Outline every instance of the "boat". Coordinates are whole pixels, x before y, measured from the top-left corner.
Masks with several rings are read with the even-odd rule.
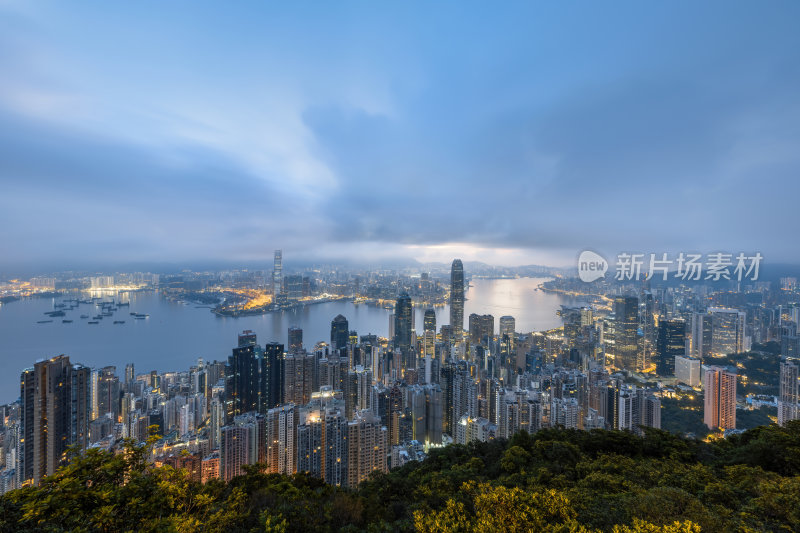
[[[97,321],[89,321],[88,324],[99,324],[99,322]]]
[[[134,318],[137,320],[144,320],[147,318],[144,316],[135,316]]]
[[[71,323],[74,321],[70,319],[65,319],[61,321],[63,322],[61,323]]]
[[[82,319],[86,319],[89,318],[89,315],[80,315],[81,320]]]
[[[112,323],[114,324],[123,324],[126,322],[123,320],[117,320]]]
[[[129,308],[130,304],[129,302],[119,302],[118,304],[117,302],[117,307],[128,306]]]
[[[93,317],[93,320],[101,320],[104,318],[100,315],[98,315]]]
[[[41,320],[36,322],[40,324],[47,323],[51,323],[54,321],[52,320]]]

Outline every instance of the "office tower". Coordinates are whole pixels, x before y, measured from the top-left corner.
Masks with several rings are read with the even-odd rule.
[[[480,345],[489,346],[489,344],[494,335],[494,317],[488,314],[484,315],[480,315],[473,313],[469,315],[468,323],[470,344],[475,345]]]
[[[275,250],[274,255],[274,261],[272,281],[273,291],[273,298],[277,297],[281,291],[282,283],[282,250]]]
[[[303,329],[296,327],[290,327],[288,330],[288,344],[289,352],[295,352],[301,350],[303,346]]]
[[[657,357],[656,366],[656,371],[659,376],[670,376],[675,375],[675,357],[685,355],[686,335],[686,323],[682,320],[678,319],[666,320],[659,320],[656,348]]]
[[[126,386],[130,386],[135,380],[135,376],[134,365],[133,363],[128,363],[125,368],[125,375],[124,377]]]
[[[679,383],[683,383],[697,389],[701,384],[700,380],[701,360],[696,358],[678,355],[679,356],[675,356],[675,373],[676,379]]]
[[[298,409],[294,404],[290,403],[269,410],[266,415],[266,453],[267,473],[291,475],[296,473],[297,448],[295,439],[298,422]]]
[[[257,346],[257,335],[251,330],[244,330],[243,332],[237,335],[238,347]]]
[[[401,364],[403,369],[415,368],[414,355],[411,350],[412,330],[412,315],[413,311],[411,299],[407,292],[403,291],[397,299],[395,306],[395,320],[394,337],[393,341],[395,350],[399,350],[402,354],[403,360]]]
[[[515,348],[515,321],[514,317],[510,316],[502,316],[499,320],[499,334],[501,338],[505,335],[508,336],[510,343],[510,349],[513,351]]]
[[[705,314],[696,313],[693,318],[693,325],[692,338],[695,355],[702,358],[709,356],[719,356],[743,352],[749,350],[749,338],[745,335],[746,313],[737,309],[710,307]]]
[[[705,313],[693,313],[692,318],[692,328],[691,337],[692,355],[703,360],[710,355],[712,343],[712,316]]]
[[[31,369],[26,369],[21,376],[21,412],[19,480],[23,482],[31,480],[37,485],[43,477],[53,474],[66,460],[67,447],[74,444],[84,448],[88,440],[90,373],[89,369],[80,365],[71,366],[68,356],[62,355],[38,362]]]
[[[745,333],[746,313],[737,309],[715,308],[709,308],[708,311],[712,318],[712,339],[711,355],[724,355],[736,353],[740,353],[749,349],[746,342]]]
[[[260,369],[260,354],[256,352],[257,347],[255,335],[247,331],[239,336],[239,346],[233,349],[225,371],[226,380],[225,387],[226,414],[228,421],[238,415],[253,411],[258,411],[261,403],[262,383]]]
[[[347,424],[347,478],[346,485],[352,488],[357,487],[359,483],[367,479],[373,471],[388,472],[387,456],[389,451],[388,440],[388,429],[382,425],[381,419],[368,410],[363,410],[355,413],[354,419]]]
[[[655,318],[655,302],[651,290],[645,290],[642,292],[641,305],[641,311],[640,315],[642,335],[640,339],[641,345],[637,355],[638,358],[637,367],[640,371],[649,371],[652,365],[653,353],[655,349],[656,341]]]
[[[452,334],[456,343],[461,341],[463,334],[463,325],[465,296],[464,275],[462,261],[456,258],[452,263],[451,270],[450,305],[450,325],[452,328]]]
[[[617,368],[633,372],[640,370],[637,366],[638,359],[637,355],[639,347],[637,330],[639,325],[638,298],[630,296],[618,296],[613,299],[614,321],[614,363]]]
[[[736,428],[736,385],[737,375],[736,371],[725,367],[708,366],[703,377],[704,385],[704,423],[710,430],[727,430]]]
[[[423,324],[423,331],[431,331],[436,332],[436,318],[435,309],[430,308],[425,311],[424,315]]]
[[[264,406],[267,410],[282,404],[285,402],[285,357],[283,344],[275,342],[265,344],[262,362],[262,375],[265,382],[266,396],[267,400]]]
[[[423,342],[422,351],[424,358],[424,379],[425,383],[431,383],[433,379],[433,362],[435,358],[436,335],[434,330],[426,329],[423,334]]]
[[[347,320],[343,315],[339,314],[331,321],[331,346],[333,350],[344,348],[347,346],[349,335],[349,325]]]
[[[798,370],[800,366],[798,359],[784,357],[780,364],[778,407],[777,419],[779,425],[783,426],[788,422],[800,418],[800,412],[798,409],[798,401],[800,401],[800,394],[798,388]]]
[[[316,358],[314,354],[309,354],[303,350],[287,354],[284,359],[284,402],[299,405],[305,405],[310,401],[313,389]]]

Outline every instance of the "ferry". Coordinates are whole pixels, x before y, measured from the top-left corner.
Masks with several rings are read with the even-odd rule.
[[[89,318],[89,315],[80,315],[81,320],[82,319],[86,319]]]
[[[65,319],[61,321],[63,322],[61,323],[71,323],[74,321],[70,319]]]
[[[99,322],[97,321],[89,321],[88,324],[99,324]]]
[[[123,324],[126,322],[123,320],[117,320],[112,323],[114,324]]]
[[[48,323],[52,323],[54,321],[52,320],[41,320],[36,322],[40,324]]]

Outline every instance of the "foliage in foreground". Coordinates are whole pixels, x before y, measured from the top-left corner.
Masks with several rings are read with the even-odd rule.
[[[800,531],[800,421],[785,427],[761,427],[723,441],[705,443],[654,430],[642,438],[620,431],[543,430],[533,435],[521,433],[509,440],[450,447],[434,451],[426,462],[409,464],[386,475],[377,475],[354,492],[336,488],[303,474],[290,477],[263,474],[256,468],[226,484],[218,480],[204,485],[190,481],[184,472],[167,467],[153,468],[146,464],[147,448],[131,445],[120,455],[92,449],[37,487],[29,487],[0,496],[0,531],[177,531],[259,531],[288,532],[327,531],[451,531],[455,532],[528,531],[586,532],[590,531],[692,533],[703,531]]]

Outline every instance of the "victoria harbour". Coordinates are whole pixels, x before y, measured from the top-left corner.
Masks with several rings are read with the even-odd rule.
[[[29,298],[0,305],[0,364],[5,370],[0,377],[0,402],[13,401],[18,393],[19,372],[37,360],[64,353],[86,365],[98,366],[115,365],[118,369],[133,361],[141,371],[169,371],[185,367],[200,358],[207,360],[225,360],[236,343],[236,335],[244,330],[253,330],[262,342],[275,341],[286,343],[288,327],[302,327],[305,344],[310,345],[320,341],[330,342],[330,321],[340,313],[348,319],[351,329],[362,335],[373,334],[384,337],[388,334],[391,309],[348,301],[336,301],[309,305],[293,309],[239,317],[218,317],[207,306],[168,300],[157,291],[122,293],[105,293],[101,300],[117,299],[131,303],[129,307],[121,307],[114,317],[88,325],[95,312],[94,305],[81,305],[62,318],[74,320],[63,324],[61,316],[48,323],[39,323],[61,298]],[[556,313],[562,303],[570,303],[566,297],[538,290],[538,286],[548,278],[519,278],[515,279],[477,279],[470,282],[464,313],[492,314],[497,318],[504,315],[515,316],[518,331],[541,331],[558,327],[561,323]],[[438,323],[448,323],[449,306],[434,307]],[[424,307],[418,306],[414,308],[416,329],[421,332]],[[129,313],[148,314],[145,320],[136,320]],[[125,324],[113,324],[118,317]],[[90,316],[80,320],[81,314]]]

